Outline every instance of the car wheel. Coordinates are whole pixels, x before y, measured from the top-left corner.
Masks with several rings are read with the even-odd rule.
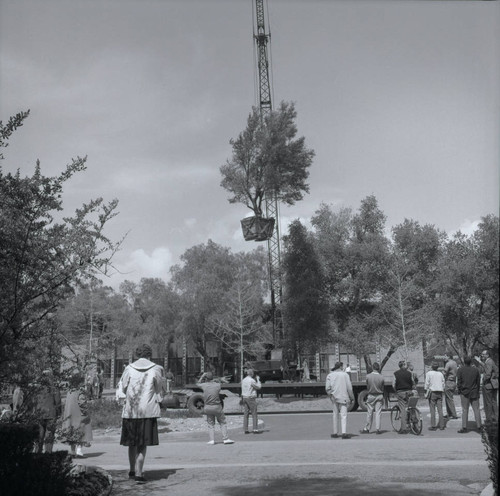
[[[203,395],[199,394],[192,394],[194,395],[190,396],[187,402],[187,407],[190,412],[194,415],[197,416],[201,416],[203,413],[204,406],[204,402]]]

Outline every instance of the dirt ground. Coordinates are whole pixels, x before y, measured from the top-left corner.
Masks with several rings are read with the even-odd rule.
[[[292,396],[277,398],[274,396],[267,396],[263,398],[258,398],[258,412],[315,411],[327,411],[331,410],[331,402],[327,396],[319,397],[306,396],[303,398],[297,398]],[[204,416],[198,417],[188,417],[188,411],[183,409],[168,409],[167,412],[162,411],[162,418],[159,419],[159,433],[178,432],[193,432],[206,430],[206,420]],[[226,391],[227,397],[224,402],[224,410],[227,415],[227,422],[229,429],[234,428],[241,428],[243,420],[242,415],[230,415],[241,413],[243,410],[239,403],[240,398],[237,394]],[[111,428],[104,430],[94,430],[94,435],[109,436],[114,436],[119,434],[120,428]],[[428,402],[424,398],[420,398],[418,406],[422,411],[428,408]],[[458,395],[455,400],[458,409]]]
[[[278,399],[272,396],[262,398],[258,398],[258,412],[267,412],[306,411],[322,411],[331,409],[331,401],[326,397],[317,398],[309,397],[302,398],[288,397],[283,397]],[[187,410],[179,409],[168,409],[159,420],[159,433],[178,432],[193,432],[206,430],[206,420],[204,416],[198,417],[187,417]],[[240,397],[234,393],[226,392],[228,396],[224,401],[224,410],[227,415],[227,424],[229,429],[242,427],[243,419],[241,415],[230,415],[233,414],[242,413],[243,409],[239,404]],[[120,433],[120,428],[109,428],[105,430],[101,429],[94,429],[94,437],[99,436],[114,436]]]

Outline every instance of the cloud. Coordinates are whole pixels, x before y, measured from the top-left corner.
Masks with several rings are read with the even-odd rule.
[[[192,228],[196,226],[197,222],[198,221],[194,218],[186,218],[188,219],[184,219],[184,225],[188,228]]]
[[[468,219],[465,219],[460,226],[458,230],[453,233],[454,234],[458,232],[459,231],[463,234],[467,235],[468,236],[472,235],[478,228],[479,225],[481,221],[480,219],[472,221]]]
[[[173,265],[173,256],[170,250],[165,247],[156,247],[149,255],[143,248],[132,251],[127,260],[123,263],[115,265],[119,272],[113,275],[109,283],[113,288],[118,288],[121,282],[126,280],[139,282],[141,278],[160,278],[164,280],[168,279],[170,267]]]

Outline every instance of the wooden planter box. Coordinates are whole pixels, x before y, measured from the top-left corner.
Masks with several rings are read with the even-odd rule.
[[[247,241],[253,240],[256,241],[265,241],[271,238],[273,233],[275,220],[274,218],[266,218],[254,216],[252,217],[248,217],[241,220],[242,229],[244,238]]]

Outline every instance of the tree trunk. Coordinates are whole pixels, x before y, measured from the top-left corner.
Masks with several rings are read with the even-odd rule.
[[[380,372],[382,372],[383,368],[392,355],[393,355],[397,348],[393,346],[391,346],[387,352],[386,356],[385,356],[380,365]]]
[[[366,368],[366,373],[368,374],[372,372],[373,370],[371,358],[369,355],[364,354],[363,357],[365,362]]]

